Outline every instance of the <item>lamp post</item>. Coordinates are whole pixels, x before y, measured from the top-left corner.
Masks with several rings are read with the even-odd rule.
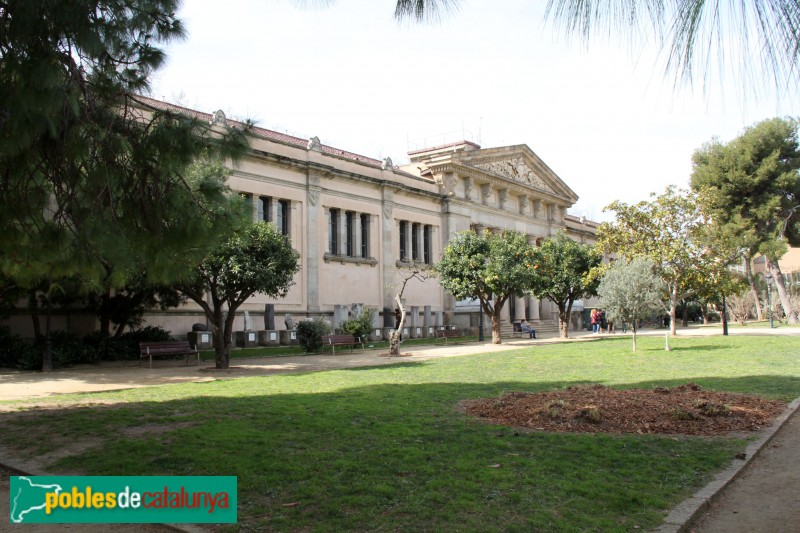
[[[773,316],[771,304],[771,284],[772,274],[768,270],[765,274],[765,277],[767,285],[767,299],[769,320],[770,328],[773,328]]]
[[[482,306],[480,306],[479,309],[479,342],[484,342],[485,338],[484,337],[484,312]]]

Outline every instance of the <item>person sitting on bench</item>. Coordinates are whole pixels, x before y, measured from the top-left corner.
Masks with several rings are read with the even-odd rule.
[[[520,328],[523,333],[529,333],[531,338],[535,339],[536,337],[536,331],[527,321],[523,319],[520,324]]]

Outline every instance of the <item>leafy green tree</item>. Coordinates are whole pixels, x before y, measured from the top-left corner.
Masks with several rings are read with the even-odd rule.
[[[598,248],[628,259],[640,257],[649,258],[654,264],[659,275],[667,286],[672,336],[676,333],[676,310],[679,301],[691,295],[698,283],[697,276],[711,258],[707,255],[702,238],[702,231],[707,223],[693,195],[670,185],[662,195],[656,197],[650,202],[643,201],[631,206],[617,200],[603,210],[615,211],[615,221],[601,224],[598,230]]]
[[[571,310],[575,299],[594,296],[599,280],[589,273],[602,263],[602,255],[590,246],[578,243],[560,232],[555,238],[546,239],[539,248],[535,249],[533,259],[535,278],[533,293],[539,299],[548,298],[556,304],[558,311],[560,338],[568,338]]]
[[[126,328],[134,328],[140,326],[143,322],[143,315],[149,310],[157,308],[163,310],[176,307],[185,302],[181,294],[171,286],[151,283],[147,281],[146,273],[143,269],[134,277],[130,277],[124,286],[119,288],[106,287],[102,292],[94,292],[86,295],[87,308],[96,314],[100,323],[99,332],[104,336],[120,337]],[[114,331],[112,336],[111,327],[113,323]]]
[[[177,285],[178,290],[198,304],[204,311],[211,325],[214,336],[216,368],[221,369],[229,368],[233,326],[236,312],[245,301],[256,293],[261,293],[273,298],[285,297],[293,282],[293,278],[300,267],[298,254],[293,250],[289,241],[272,224],[260,222],[243,228],[205,258],[188,281]]]
[[[775,280],[778,294],[785,309],[790,309],[789,297],[778,262],[787,249],[787,245],[800,246],[800,217],[797,212],[800,207],[800,147],[798,143],[798,121],[791,119],[774,118],[760,122],[747,129],[739,136],[725,145],[715,138],[693,154],[692,188],[697,191],[703,205],[718,231],[739,236],[748,260],[759,253],[767,258],[767,267]],[[789,323],[798,323],[797,313],[788,313]],[[755,284],[750,272],[751,291],[755,293]]]
[[[656,272],[657,268],[653,261],[645,257],[639,257],[631,260],[623,259],[614,262],[606,271],[599,284],[597,291],[601,304],[606,311],[609,318],[619,324],[625,323],[630,325],[633,338],[633,351],[636,352],[636,336],[639,322],[664,309],[664,283]]]
[[[501,344],[501,311],[507,300],[512,296],[521,297],[533,287],[536,279],[534,251],[522,234],[510,230],[501,234],[484,233],[481,237],[471,230],[456,234],[445,249],[441,260],[435,268],[440,280],[440,284],[457,299],[474,298],[479,300],[482,311],[491,317],[492,325],[492,343]]]
[[[738,59],[740,64],[731,66],[745,88],[760,79],[782,90],[795,85],[800,64],[800,22],[797,3],[793,0],[751,0],[747,2],[690,0],[667,2],[660,0],[548,0],[545,13],[546,19],[587,41],[595,34],[629,37],[632,48],[639,49],[644,42],[653,42],[665,51],[667,71],[674,73],[678,82],[692,83],[698,75],[705,82],[713,69],[723,70],[732,57]],[[460,0],[396,0],[395,14],[398,19],[413,18],[419,20],[437,18],[443,13],[455,10],[460,4]]]
[[[356,337],[360,337],[364,340],[367,340],[372,331],[376,315],[376,309],[365,306],[361,310],[359,314],[351,319],[345,321],[341,324],[341,328],[343,331]]]
[[[164,54],[157,46],[185,35],[176,14],[179,0],[82,0],[63,2],[44,0],[11,0],[0,2],[0,206],[4,215],[0,219],[0,269],[24,287],[34,286],[44,279],[57,279],[76,275],[95,281],[103,278],[106,264],[112,264],[121,276],[132,262],[146,261],[150,278],[161,281],[176,277],[174,256],[202,259],[228,218],[212,221],[202,214],[201,204],[225,200],[219,189],[191,189],[186,180],[186,167],[202,153],[238,158],[247,148],[247,127],[235,129],[209,124],[194,117],[159,109],[148,99],[136,96],[147,92],[149,76],[164,63]]]

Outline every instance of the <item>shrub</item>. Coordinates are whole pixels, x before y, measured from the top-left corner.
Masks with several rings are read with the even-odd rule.
[[[81,338],[72,333],[60,330],[55,330],[50,332],[52,360],[54,368],[69,366],[76,364],[87,363],[96,363],[100,361],[100,354],[95,350],[83,343]],[[36,344],[41,350],[44,347],[45,339],[41,337]]]
[[[18,368],[28,370],[41,369],[42,363],[42,359],[41,352],[30,342],[23,340],[19,335],[12,333],[8,327],[0,327],[0,367],[7,368]]]
[[[109,337],[98,331],[88,335],[83,340],[84,344],[95,352],[99,360],[137,360],[139,356],[139,342],[155,342],[172,340],[170,332],[158,326],[148,326],[126,332],[118,337]]]
[[[356,317],[341,324],[341,328],[344,332],[352,335],[356,337],[368,338],[372,330],[376,311],[368,307],[363,307],[360,314]]]
[[[299,321],[296,326],[297,332],[298,342],[304,349],[306,353],[319,351],[323,347],[322,336],[330,334],[331,330],[330,324],[322,318],[315,318],[312,320],[307,320]]]

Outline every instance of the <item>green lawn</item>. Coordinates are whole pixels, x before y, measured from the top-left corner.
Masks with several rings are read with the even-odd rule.
[[[34,416],[5,415],[0,421],[0,444],[36,458],[57,448],[64,456],[48,465],[52,473],[79,471],[95,475],[237,475],[239,479],[239,528],[244,531],[633,531],[656,527],[669,510],[729,463],[747,442],[732,438],[544,434],[487,424],[460,414],[457,405],[461,399],[496,396],[506,391],[540,391],[589,382],[624,387],[670,386],[691,381],[719,390],[756,393],[789,401],[800,394],[800,337],[724,337],[674,338],[672,352],[664,352],[662,338],[641,337],[637,354],[630,353],[630,338],[538,346],[499,353],[417,362],[411,360],[391,366],[174,385],[99,394],[65,396],[50,400],[51,408],[36,411]],[[13,403],[24,411],[25,403]]]

